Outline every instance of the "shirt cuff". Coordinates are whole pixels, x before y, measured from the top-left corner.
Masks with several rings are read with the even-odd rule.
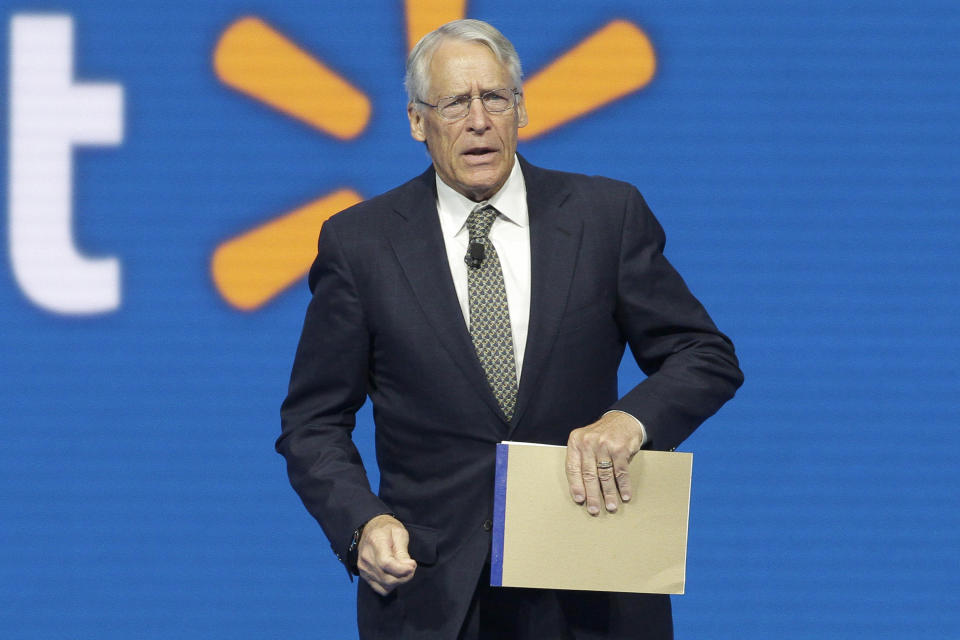
[[[647,442],[647,435],[646,430],[642,422],[632,415],[624,411],[618,410],[611,410],[604,413],[604,416],[615,413],[624,415],[630,418],[635,421],[637,425],[639,425],[641,433],[641,449]]]

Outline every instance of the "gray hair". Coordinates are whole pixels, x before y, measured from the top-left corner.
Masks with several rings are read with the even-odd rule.
[[[473,19],[462,19],[450,22],[423,36],[411,51],[407,58],[404,84],[408,95],[408,100],[413,103],[427,95],[429,83],[429,65],[434,53],[441,43],[446,40],[454,40],[464,42],[476,42],[487,46],[507,69],[515,89],[521,89],[522,70],[519,57],[510,41],[498,30],[488,23]]]

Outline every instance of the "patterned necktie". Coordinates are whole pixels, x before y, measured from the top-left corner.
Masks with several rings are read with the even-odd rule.
[[[467,220],[467,225],[471,247],[464,259],[468,266],[468,292],[471,336],[477,354],[495,396],[508,421],[512,418],[517,397],[517,378],[511,326],[503,275],[498,255],[488,237],[491,226],[499,212],[492,206],[480,204],[473,209]]]

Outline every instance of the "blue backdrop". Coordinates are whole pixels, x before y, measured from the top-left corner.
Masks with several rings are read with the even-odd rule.
[[[401,80],[406,45],[405,6],[383,2],[12,1],[0,9],[3,214],[0,235],[0,492],[0,636],[7,638],[354,638],[353,587],[287,482],[282,459],[271,451],[308,292],[302,280],[256,309],[241,311],[227,301],[211,276],[211,258],[218,245],[337,188],[372,196],[409,178],[428,164],[423,148],[408,137]],[[533,73],[615,18],[642,28],[656,52],[657,72],[644,88],[520,145],[534,164],[619,178],[637,184],[668,232],[667,254],[735,344],[748,380],[739,395],[683,445],[695,454],[686,595],[674,598],[677,638],[960,638],[958,518],[960,241],[960,4],[951,1],[885,2],[808,1],[800,3],[475,0],[465,12],[491,21],[515,42],[527,70]],[[21,16],[73,18],[74,81],[122,86],[122,142],[76,148],[69,195],[72,241],[86,257],[114,257],[119,263],[119,307],[91,314],[64,313],[35,302],[14,267],[12,104],[20,88],[11,82],[14,23]],[[367,95],[373,108],[365,130],[348,140],[327,135],[234,90],[218,79],[211,60],[219,38],[239,17],[256,15]],[[372,426],[366,409],[355,437],[372,463]],[[624,387],[641,375],[629,360],[623,366]]]

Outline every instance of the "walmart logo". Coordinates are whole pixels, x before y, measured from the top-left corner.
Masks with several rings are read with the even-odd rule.
[[[110,313],[120,308],[122,296],[122,261],[116,256],[88,257],[76,245],[74,238],[74,149],[78,146],[117,146],[123,143],[125,130],[124,88],[119,82],[78,82],[74,70],[74,23],[68,14],[14,14],[10,22],[9,77],[8,245],[12,275],[22,294],[36,306],[59,315],[77,316]],[[371,99],[353,84],[258,17],[243,17],[230,24],[220,35],[213,51],[213,71],[223,84],[338,141],[353,142],[367,129],[372,111]],[[617,19],[603,25],[529,78],[524,89],[530,124],[518,132],[521,141],[541,136],[649,84],[657,64],[649,38],[632,22]],[[217,291],[231,307],[246,311],[258,310],[304,276],[315,256],[317,232],[327,218],[365,197],[350,187],[334,190],[217,245],[211,257],[211,275]],[[433,28],[466,15],[466,0],[405,0],[408,49]]]
[[[257,17],[243,17],[223,31],[213,55],[214,72],[224,84],[325,134],[346,142],[359,137],[366,128],[372,111],[369,98],[344,78]],[[523,86],[530,124],[519,131],[520,141],[536,138],[649,84],[657,64],[650,40],[634,23],[615,19],[594,32],[528,79]],[[247,311],[259,309],[305,275],[316,253],[316,235],[325,220],[337,212],[364,199],[355,191],[346,187],[327,194],[226,241],[215,249],[211,262],[212,278],[219,293],[230,306]],[[411,48],[426,33],[448,21],[465,17],[465,1],[406,0],[407,48]]]

